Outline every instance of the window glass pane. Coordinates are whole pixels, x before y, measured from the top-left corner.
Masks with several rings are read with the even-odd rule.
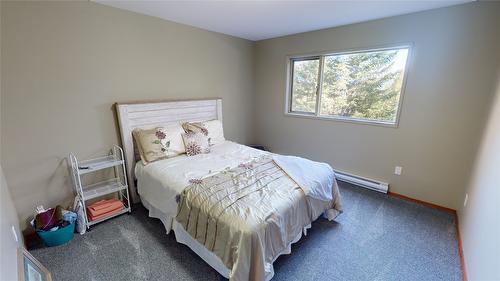
[[[320,115],[327,116],[334,116],[381,121],[395,123],[401,91],[406,61],[408,54],[408,49],[393,49],[395,50],[374,51],[370,52],[336,55],[325,56],[320,111]]]
[[[314,113],[316,105],[316,94],[318,85],[319,67],[319,58],[315,59],[301,60],[294,60],[292,65],[293,69],[292,92],[291,99],[291,111],[300,112],[309,112]]]

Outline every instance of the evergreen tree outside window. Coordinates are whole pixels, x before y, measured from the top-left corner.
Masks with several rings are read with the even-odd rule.
[[[319,88],[318,84],[319,81],[320,57],[308,58],[296,60],[292,60],[293,68],[292,94],[293,98],[291,101],[291,110],[295,112],[311,113],[315,113],[316,108],[317,96]]]
[[[290,58],[288,104],[287,113],[294,115],[304,115],[345,120],[396,125],[400,107],[409,50],[408,46],[381,49],[302,57]]]

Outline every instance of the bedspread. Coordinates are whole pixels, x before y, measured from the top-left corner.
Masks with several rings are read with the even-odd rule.
[[[308,225],[324,212],[330,220],[342,211],[338,189],[334,178],[330,190],[332,200],[323,200],[305,195],[311,192],[304,190],[297,182],[297,173],[292,177],[279,165],[273,159],[269,154],[232,169],[227,169],[217,174],[201,179],[191,179],[179,198],[180,202],[176,219],[191,236],[219,257],[231,271],[230,280],[264,280],[272,268],[272,263],[277,256],[286,249],[295,237]]]

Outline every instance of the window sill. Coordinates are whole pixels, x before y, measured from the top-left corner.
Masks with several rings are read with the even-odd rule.
[[[381,126],[383,127],[398,128],[399,119],[398,121],[397,119],[395,123],[391,122],[388,122],[372,120],[349,118],[323,116],[319,116],[312,114],[307,114],[291,112],[287,112],[286,111],[285,116],[290,117],[301,118],[312,119],[323,120],[334,121],[338,121],[348,123],[352,123],[366,125]]]

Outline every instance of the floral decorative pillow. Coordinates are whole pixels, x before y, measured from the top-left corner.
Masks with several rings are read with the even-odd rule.
[[[200,154],[209,153],[210,151],[209,139],[208,136],[202,133],[198,132],[197,133],[193,132],[190,132],[182,134],[182,136],[184,143],[186,153],[188,156],[192,156]]]
[[[141,158],[144,164],[147,164],[151,162],[176,156],[185,152],[184,146],[181,135],[184,131],[180,125],[172,125],[165,127],[159,127],[152,129],[142,130],[144,129],[136,129],[133,131],[133,135],[136,141]]]
[[[186,133],[192,132],[196,133],[200,133],[208,137],[208,139],[210,146],[220,143],[225,141],[223,130],[222,122],[219,120],[210,120],[212,121],[198,122],[188,122],[181,124]]]
[[[206,126],[203,122],[186,122],[182,124],[182,126],[185,132],[188,133],[192,132],[193,133],[201,133],[206,136],[208,136],[209,132]]]

